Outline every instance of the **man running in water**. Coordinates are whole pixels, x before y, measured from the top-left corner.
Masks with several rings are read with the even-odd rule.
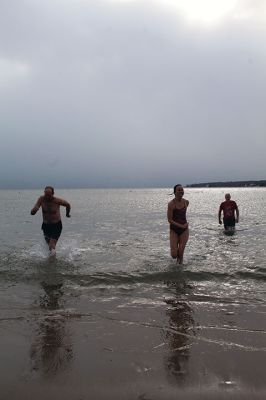
[[[223,219],[224,227],[225,231],[234,230],[235,226],[235,223],[238,223],[239,219],[239,211],[236,202],[231,200],[231,196],[228,192],[226,195],[225,193],[225,201],[220,204],[218,215],[218,220],[220,225],[222,224],[221,215],[222,211],[223,213]]]
[[[41,206],[42,210],[43,219],[42,228],[45,240],[47,242],[51,255],[55,255],[55,248],[58,240],[61,234],[62,229],[62,225],[60,213],[60,206],[64,206],[66,209],[66,217],[70,218],[70,211],[71,207],[69,203],[62,199],[54,197],[54,188],[50,186],[46,186],[44,191],[44,195],[39,198],[31,211],[31,215],[35,215]]]
[[[186,211],[189,204],[188,200],[183,199],[184,191],[183,186],[179,184],[174,186],[174,190],[175,198],[168,203],[168,210],[167,215],[170,226],[170,246],[171,254],[172,258],[177,259],[177,263],[182,264],[183,262],[183,256],[185,248],[187,242],[189,237],[189,233],[188,224],[186,218]]]

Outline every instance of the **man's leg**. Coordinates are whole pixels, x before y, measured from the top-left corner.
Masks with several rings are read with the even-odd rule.
[[[227,230],[228,226],[228,221],[224,219],[223,218],[224,230]]]
[[[226,231],[229,230],[231,231],[234,230],[235,226],[235,220],[224,220],[224,228]]]
[[[53,225],[52,228],[52,232],[51,237],[49,243],[49,249],[51,253],[55,253],[55,250],[57,242],[61,234],[62,230],[62,224],[60,220],[59,222]]]
[[[55,239],[51,238],[48,245],[49,247],[49,249],[50,251],[55,250],[57,242],[57,239]]]
[[[49,243],[51,238],[50,233],[49,226],[50,225],[43,223],[41,228],[43,232],[44,238],[48,246],[49,246]]]

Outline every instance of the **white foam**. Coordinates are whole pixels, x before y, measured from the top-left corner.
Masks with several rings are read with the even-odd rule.
[[[92,250],[90,247],[81,247],[79,242],[75,239],[72,238],[70,239],[67,238],[59,241],[56,248],[57,254],[58,256],[71,261]]]
[[[47,245],[45,241],[44,240],[37,244],[36,244],[30,248],[31,249],[25,251],[24,255],[29,257],[32,258],[36,257],[45,259],[46,258],[49,256],[49,250]]]

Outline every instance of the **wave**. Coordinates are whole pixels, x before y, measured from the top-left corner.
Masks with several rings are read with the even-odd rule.
[[[91,265],[86,265],[78,266],[66,261],[54,262],[46,259],[41,262],[32,261],[25,264],[0,264],[0,275],[2,280],[11,281],[12,283],[38,281],[42,280],[46,276],[54,277],[83,286],[101,286],[103,285],[110,286],[146,284],[173,284],[182,282],[189,283],[211,282],[239,284],[239,281],[255,281],[266,282],[266,274],[263,268],[249,270],[230,272],[226,272],[195,270],[187,269],[187,267],[177,267],[171,264],[159,270],[152,271],[152,265],[143,272],[143,266],[134,271],[126,271],[127,265],[124,270],[112,271],[103,271],[95,272],[95,267]]]

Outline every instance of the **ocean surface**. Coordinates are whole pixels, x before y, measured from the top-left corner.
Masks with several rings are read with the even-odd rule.
[[[141,189],[57,190],[55,195],[69,201],[72,207],[70,220],[65,217],[65,208],[61,209],[63,231],[57,247],[56,259],[50,259],[40,228],[42,222],[41,209],[34,217],[29,214],[42,190],[0,190],[0,223],[1,231],[0,254],[0,399],[68,399],[79,400],[92,398],[103,399],[138,399],[142,400],[188,398],[223,398],[266,399],[266,238],[266,188],[186,189],[184,197],[190,201],[187,214],[190,230],[190,237],[184,254],[184,265],[180,266],[169,256],[169,229],[166,215],[167,204],[172,198],[170,189]],[[226,236],[218,222],[218,208],[228,190],[238,205],[240,212],[240,221],[234,236]]]

